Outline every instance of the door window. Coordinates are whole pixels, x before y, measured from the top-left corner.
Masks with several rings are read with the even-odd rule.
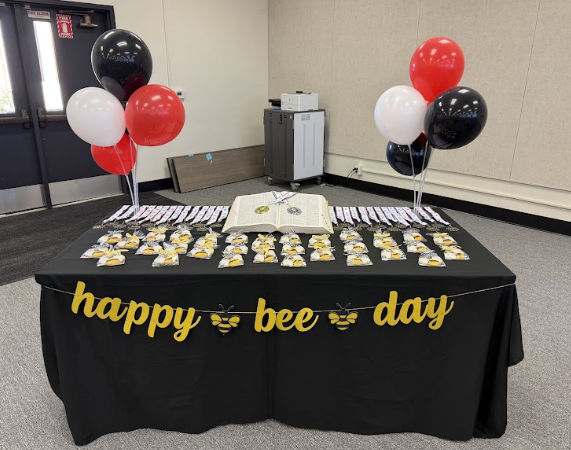
[[[0,20],[0,114],[11,114],[15,113],[15,109],[12,89],[6,56],[4,41],[3,36],[2,23]]]
[[[34,22],[34,31],[41,72],[41,82],[44,100],[44,106],[46,111],[63,111],[63,104],[55,51],[53,37],[52,26],[50,22],[38,20]]]

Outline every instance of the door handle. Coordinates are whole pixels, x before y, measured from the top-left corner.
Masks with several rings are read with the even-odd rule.
[[[29,129],[31,127],[30,122],[30,118],[27,109],[22,109],[19,116],[12,116],[4,117],[0,116],[0,124],[23,124],[25,129]]]
[[[45,128],[47,122],[66,121],[67,117],[65,113],[63,114],[46,114],[43,108],[38,108],[37,112],[39,121],[40,128]]]

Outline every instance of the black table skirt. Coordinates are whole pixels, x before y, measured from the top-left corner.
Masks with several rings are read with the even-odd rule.
[[[42,343],[47,374],[54,392],[62,399],[75,443],[82,446],[108,433],[148,427],[196,434],[227,423],[249,423],[272,418],[292,426],[366,434],[417,432],[454,440],[501,437],[506,427],[507,369],[524,358],[514,274],[464,230],[452,234],[473,259],[469,261],[448,261],[446,268],[418,267],[416,254],[406,261],[381,262],[378,250],[372,247],[372,233],[362,230],[374,264],[370,267],[347,267],[337,235],[333,237],[338,259],[333,262],[309,262],[306,268],[294,269],[267,264],[253,265],[251,252],[245,257],[246,265],[235,269],[217,269],[221,249],[208,262],[182,257],[180,267],[151,268],[152,257],[129,254],[125,266],[96,268],[95,261],[77,259],[102,234],[104,230],[90,230],[43,268],[35,277],[43,286],[41,298]],[[97,297],[109,296],[153,304],[210,309],[233,305],[237,311],[255,311],[260,296],[273,308],[335,310],[337,302],[357,308],[388,301],[389,291],[398,291],[400,301],[416,297],[426,298],[490,289],[454,298],[454,306],[438,330],[429,329],[427,322],[376,326],[372,309],[360,310],[357,322],[344,332],[338,331],[322,312],[316,325],[309,332],[287,331],[255,332],[253,315],[242,315],[240,325],[225,336],[209,323],[209,314],[202,314],[202,321],[182,343],[173,340],[173,329],[159,329],[153,339],[147,336],[147,326],[134,326],[130,335],[123,334],[123,324],[72,313],[72,296],[52,289],[73,292],[79,280]]]

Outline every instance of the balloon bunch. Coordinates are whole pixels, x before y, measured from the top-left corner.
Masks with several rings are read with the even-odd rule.
[[[150,50],[141,38],[128,30],[113,29],[102,34],[93,45],[91,53],[91,61],[94,74],[104,89],[96,87],[89,87],[81,89],[72,95],[67,104],[66,113],[70,127],[79,138],[90,144],[93,160],[104,170],[115,175],[125,175],[133,201],[133,206],[139,207],[138,194],[137,167],[138,146],[159,146],[172,141],[181,131],[185,121],[185,112],[183,104],[174,91],[165,86],[148,84],[151,77],[153,65]],[[128,172],[132,172],[133,188],[129,181]]]
[[[436,37],[426,41],[417,48],[410,61],[409,72],[413,86],[396,86],[389,89],[382,94],[376,104],[374,115],[376,124],[381,134],[389,141],[386,151],[389,164],[397,173],[413,177],[414,204],[415,208],[420,207],[427,169],[433,149],[454,149],[462,147],[473,141],[482,132],[487,120],[487,108],[485,100],[478,92],[471,88],[458,86],[464,70],[464,55],[459,45],[452,40],[444,37]],[[416,176],[422,174],[417,197]]]

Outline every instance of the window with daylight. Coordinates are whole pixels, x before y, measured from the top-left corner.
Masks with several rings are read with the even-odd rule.
[[[11,114],[15,113],[15,109],[10,78],[6,56],[3,35],[2,24],[0,20],[0,114]]]
[[[40,65],[45,111],[63,111],[63,104],[59,79],[57,64],[51,23],[46,21],[34,21],[34,30]]]

